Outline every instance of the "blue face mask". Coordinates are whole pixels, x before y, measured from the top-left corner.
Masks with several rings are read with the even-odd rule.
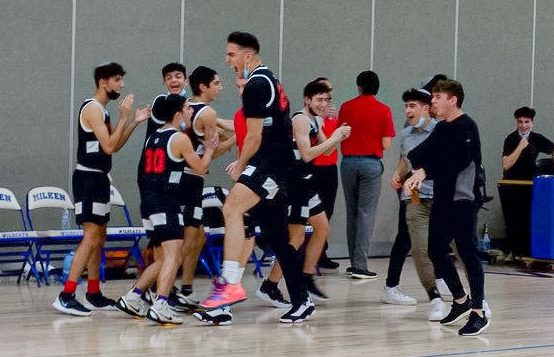
[[[185,131],[187,127],[186,122],[183,120],[181,120],[180,123],[180,129],[181,131]]]
[[[246,80],[247,79],[250,73],[248,69],[246,68],[244,68],[243,71],[243,76]]]
[[[185,88],[183,88],[179,94],[179,95],[183,97],[187,97],[187,92]]]
[[[424,125],[425,121],[425,118],[424,117],[420,117],[418,122],[414,125],[414,128],[420,128]]]

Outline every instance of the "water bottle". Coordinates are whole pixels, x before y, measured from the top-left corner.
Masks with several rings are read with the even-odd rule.
[[[487,225],[485,222],[483,235],[481,238],[479,244],[479,251],[487,254],[490,249],[490,238]]]
[[[67,230],[71,229],[70,214],[69,209],[66,208],[62,210],[61,221],[61,229],[63,230]]]
[[[74,256],[74,251],[72,251],[65,255],[63,263],[62,282],[63,283],[65,284],[69,275],[72,261]]]

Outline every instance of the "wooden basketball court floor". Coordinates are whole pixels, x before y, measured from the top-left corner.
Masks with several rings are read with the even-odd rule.
[[[329,302],[319,303],[314,320],[293,326],[278,323],[278,318],[285,310],[270,307],[255,297],[254,291],[262,281],[251,274],[252,268],[248,267],[244,280],[250,299],[234,308],[234,320],[231,326],[208,326],[187,315],[184,325],[172,328],[162,327],[148,321],[133,319],[120,312],[98,312],[87,318],[62,315],[49,306],[62,287],[56,284],[38,289],[34,283],[17,285],[12,281],[3,281],[0,285],[0,356],[283,356],[554,356],[554,280],[548,274],[543,277],[523,274],[512,268],[485,267],[488,271],[497,270],[486,274],[486,290],[493,314],[491,327],[478,337],[459,337],[456,331],[462,326],[444,327],[426,320],[428,305],[425,294],[418,281],[411,258],[406,263],[401,282],[402,289],[420,302],[414,307],[384,305],[379,300],[385,277],[388,259],[370,259],[370,268],[380,273],[376,281],[352,280],[343,271],[350,264],[342,259],[338,273],[324,274],[317,283],[333,298]],[[131,287],[133,280],[111,280],[102,288],[107,295],[115,298]],[[195,283],[196,295],[205,297],[211,287],[209,279],[201,276]]]

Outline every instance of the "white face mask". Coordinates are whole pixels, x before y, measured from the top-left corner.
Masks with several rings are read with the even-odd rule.
[[[179,94],[179,95],[183,97],[187,97],[187,92],[185,88],[183,88]]]
[[[425,118],[424,117],[420,117],[418,121],[413,127],[416,128],[420,128],[424,125],[425,121]]]
[[[531,130],[526,131],[528,132],[524,132],[518,131],[518,132],[520,136],[521,137],[526,139],[528,138],[531,131]]]

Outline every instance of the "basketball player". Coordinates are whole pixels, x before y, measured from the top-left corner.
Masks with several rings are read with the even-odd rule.
[[[162,324],[180,324],[184,321],[174,314],[167,301],[180,263],[181,265],[184,224],[183,214],[181,210],[182,196],[184,192],[182,177],[186,168],[199,173],[205,173],[218,143],[217,136],[211,135],[209,140],[203,142],[203,157],[198,155],[189,137],[178,129],[191,126],[192,108],[188,106],[184,97],[176,94],[171,94],[162,100],[165,113],[163,117],[167,120],[166,124],[148,138],[142,154],[144,165],[142,181],[141,206],[143,211],[149,218],[144,227],[153,231],[152,236],[154,247],[155,262],[147,267],[133,288],[118,300],[117,307],[130,315],[148,318]],[[157,296],[151,307],[140,296],[157,280]]]
[[[93,310],[114,310],[115,301],[106,297],[101,293],[99,278],[102,251],[106,238],[106,229],[109,218],[110,182],[108,175],[112,167],[112,154],[120,150],[124,145],[138,124],[146,120],[150,114],[150,108],[140,108],[136,110],[133,120],[131,113],[134,96],[130,93],[119,104],[119,120],[113,131],[110,124],[110,116],[105,107],[110,101],[119,98],[124,84],[123,78],[125,71],[119,63],[108,62],[95,68],[94,75],[96,90],[94,97],[84,101],[79,112],[77,166],[73,174],[73,190],[75,205],[76,224],[83,226],[83,237],[75,253],[68,278],[63,290],[52,304],[54,308],[63,313],[80,316],[90,316]],[[88,284],[84,307],[75,297],[77,282],[86,267],[88,272]]]

